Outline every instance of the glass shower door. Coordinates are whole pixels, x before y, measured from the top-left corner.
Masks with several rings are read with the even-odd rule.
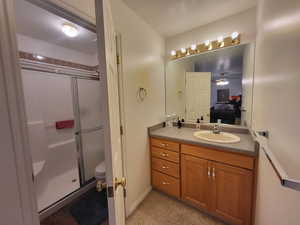
[[[81,159],[82,166],[81,170],[82,184],[86,183],[90,181],[94,178],[95,173],[95,169],[97,165],[104,161],[104,135],[102,127],[102,120],[101,120],[103,113],[101,105],[101,94],[100,90],[101,86],[101,82],[98,80],[89,80],[77,79],[78,95],[78,99],[80,129],[79,133],[81,141],[81,153],[82,161]]]

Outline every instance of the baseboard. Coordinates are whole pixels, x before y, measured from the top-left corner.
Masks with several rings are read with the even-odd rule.
[[[140,197],[127,209],[126,210],[126,217],[129,217],[137,208],[146,197],[151,191],[152,190],[152,186],[150,186],[150,187],[146,189],[144,193],[140,195]]]

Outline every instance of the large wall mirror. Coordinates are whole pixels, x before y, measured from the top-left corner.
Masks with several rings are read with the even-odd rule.
[[[221,123],[245,126],[251,126],[252,118],[252,105],[253,85],[254,63],[254,55],[255,43],[250,43],[237,46],[220,49],[198,55],[183,58],[167,62],[166,71],[166,114],[174,114],[188,122],[195,122],[199,119],[207,123],[215,123],[221,120]]]

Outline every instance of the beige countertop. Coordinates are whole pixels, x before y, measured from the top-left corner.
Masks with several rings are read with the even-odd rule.
[[[240,142],[236,143],[228,144],[209,142],[197,138],[192,134],[196,131],[200,131],[198,129],[183,127],[179,129],[176,127],[160,127],[162,128],[150,129],[149,133],[150,137],[161,138],[173,141],[177,141],[186,144],[190,144],[195,145],[228,151],[247,155],[252,156],[256,156],[257,152],[255,147],[255,143],[250,133],[233,133],[240,137]]]

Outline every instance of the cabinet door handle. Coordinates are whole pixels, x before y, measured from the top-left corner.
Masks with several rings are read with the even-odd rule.
[[[208,167],[208,175],[209,179],[211,175],[211,169],[212,168]]]
[[[171,183],[166,182],[162,182],[163,185],[169,185]]]
[[[216,176],[215,173],[215,168],[213,168],[212,171],[212,176],[214,180]]]
[[[162,166],[162,169],[169,169],[169,167],[167,166]]]

